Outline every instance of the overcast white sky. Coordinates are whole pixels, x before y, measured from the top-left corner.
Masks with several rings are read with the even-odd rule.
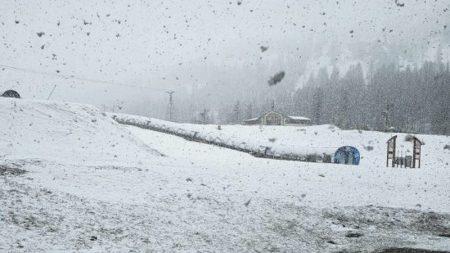
[[[450,1],[441,0],[423,1],[393,0],[340,1],[316,0],[290,1],[272,0],[262,1],[258,0],[228,1],[213,0],[209,1],[149,1],[35,0],[31,1],[3,0],[0,6],[1,59],[0,64],[36,71],[99,80],[149,88],[144,92],[161,93],[166,89],[180,89],[196,85],[219,85],[223,80],[220,75],[231,75],[262,64],[268,72],[260,75],[269,76],[288,57],[298,57],[304,65],[323,57],[325,49],[331,45],[343,52],[368,43],[400,44],[411,52],[409,56],[421,60],[421,56],[429,51],[428,47],[441,43],[445,51],[448,47],[450,11]],[[127,93],[130,87],[114,88],[107,85],[84,81],[65,80],[58,77],[6,69],[0,72],[0,87],[4,89],[12,87],[21,90],[31,97],[46,98],[53,85],[59,85],[55,98],[92,103],[92,97],[103,98],[105,93]],[[339,63],[344,65],[346,61],[361,60],[353,55],[342,56]],[[253,76],[242,76],[243,83],[252,81]],[[263,53],[259,50],[262,44],[270,49]],[[300,70],[290,82],[301,78]],[[91,94],[88,99],[83,99],[87,90]],[[289,69],[295,70],[295,66],[282,66]],[[105,101],[118,98],[110,95]],[[214,73],[221,68],[223,73]]]

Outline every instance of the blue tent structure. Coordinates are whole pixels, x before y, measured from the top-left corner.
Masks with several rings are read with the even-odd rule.
[[[355,147],[349,146],[344,146],[339,148],[336,152],[334,156],[334,163],[342,164],[359,165],[360,159],[360,152]]]

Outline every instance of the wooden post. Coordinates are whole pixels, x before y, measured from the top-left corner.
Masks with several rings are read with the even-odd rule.
[[[416,166],[416,161],[417,159],[418,167],[419,169],[421,165],[421,147],[423,144],[418,138],[414,137],[413,138],[413,155],[412,168],[415,168]]]
[[[393,160],[392,161],[392,167],[396,166],[395,165],[396,151],[396,140],[397,136],[396,135],[392,137],[387,141],[387,155],[386,166],[389,167],[389,159]]]

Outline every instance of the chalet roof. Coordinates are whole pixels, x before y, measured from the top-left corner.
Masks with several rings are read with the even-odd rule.
[[[256,121],[261,117],[256,117],[254,118],[246,119],[243,121],[247,122]]]
[[[421,144],[419,145],[424,145],[425,143],[421,140],[415,136],[413,136],[413,140],[415,140]]]
[[[300,116],[287,116],[290,118],[294,120],[300,120],[307,121],[311,121],[311,119],[306,117]]]

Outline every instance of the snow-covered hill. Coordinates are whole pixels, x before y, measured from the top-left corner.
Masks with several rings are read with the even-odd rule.
[[[397,133],[387,133],[372,131],[342,130],[332,125],[319,125],[303,127],[293,126],[254,126],[232,125],[215,125],[183,124],[145,117],[122,114],[112,114],[113,117],[122,122],[147,127],[147,126],[182,134],[189,136],[195,136],[206,140],[255,151],[270,147],[270,153],[279,155],[286,154],[329,154],[333,155],[340,146],[354,146],[361,152],[361,166],[366,167],[386,167],[386,158],[387,140],[397,134],[397,145],[398,155],[412,155],[413,143],[405,140],[411,134]],[[450,145],[450,137],[434,135],[414,135],[426,144],[422,147],[422,168],[431,169],[450,168],[450,149],[445,147]]]
[[[94,107],[87,105],[68,103],[13,99],[0,97],[0,113],[2,122],[0,126],[0,159],[27,159],[48,160],[67,163],[80,164],[100,164],[104,163],[113,164],[137,164],[160,155],[157,151],[151,149],[131,135],[103,113]]]
[[[448,235],[450,227],[450,171],[447,166],[421,169],[389,169],[368,163],[352,166],[259,159],[245,153],[190,141],[174,136],[130,126],[121,126],[92,107],[84,105],[0,98],[1,135],[0,142],[0,252],[38,252],[61,251],[108,252],[198,252],[367,252],[392,247],[406,247],[450,250]],[[212,130],[213,126],[190,126],[194,128]],[[237,131],[234,135],[247,135],[251,132]],[[280,131],[275,128],[265,138]],[[436,140],[447,140],[440,136],[435,136]],[[223,126],[222,131],[227,132],[228,126]]]

